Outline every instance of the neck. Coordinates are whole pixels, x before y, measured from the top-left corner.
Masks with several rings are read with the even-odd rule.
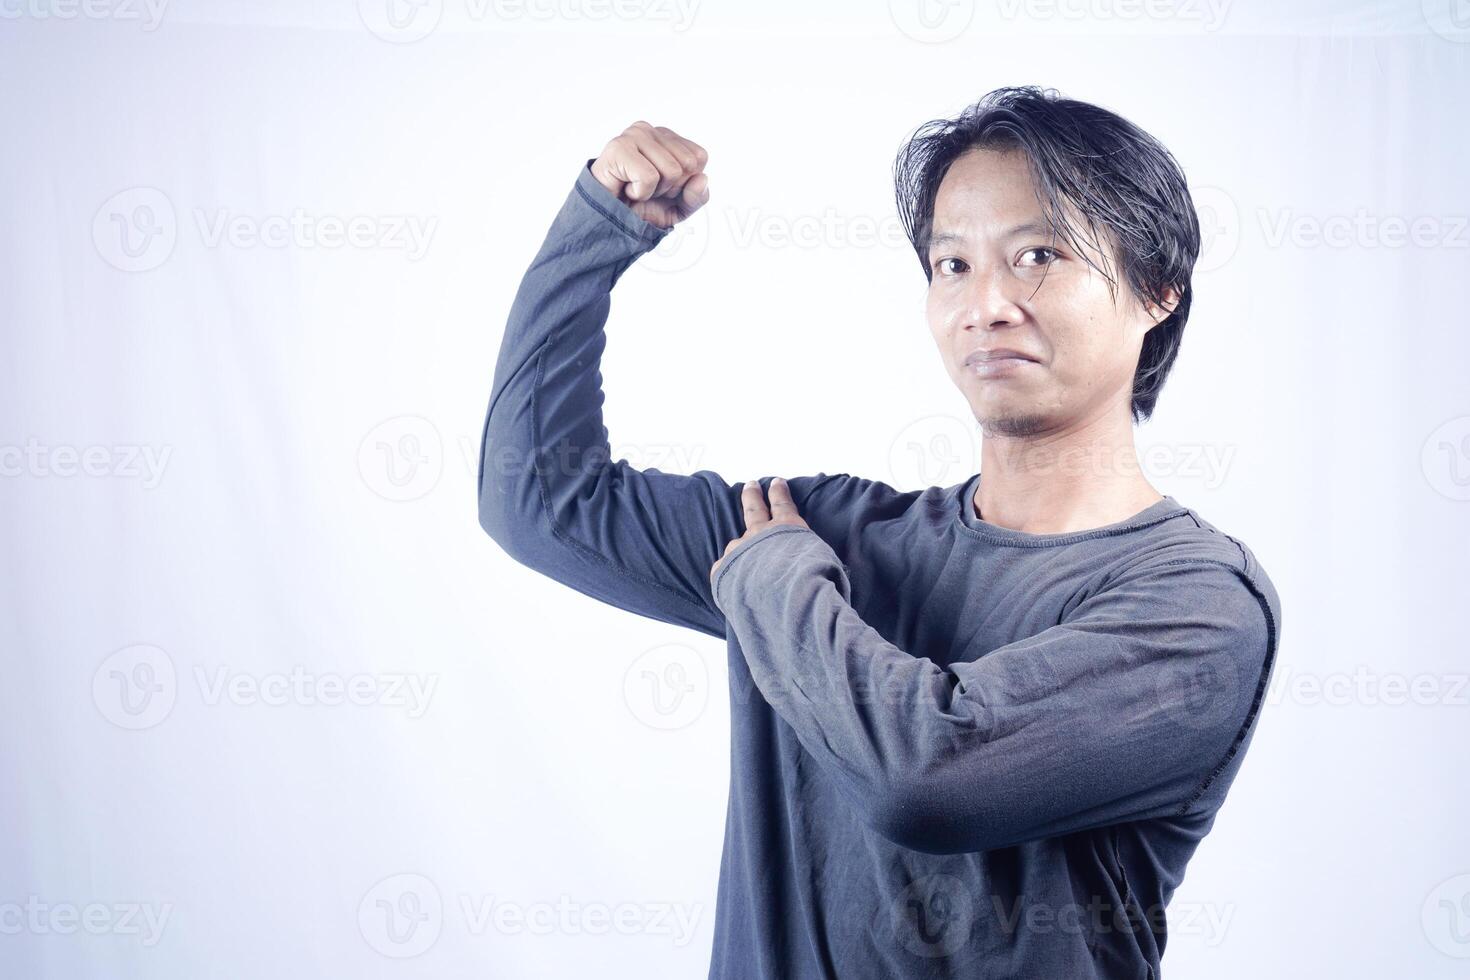
[[[1079,532],[1123,521],[1162,499],[1163,495],[1149,484],[1138,463],[1131,418],[1125,413],[1109,412],[1065,430],[1020,437],[987,434],[982,442],[981,477],[972,505],[983,520],[1001,527],[1036,534]]]

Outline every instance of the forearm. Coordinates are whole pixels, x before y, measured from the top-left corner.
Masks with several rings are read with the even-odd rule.
[[[1131,820],[1182,814],[1204,790],[1246,730],[1269,656],[1268,622],[1261,604],[1232,570],[1210,562],[1165,562],[1136,570],[1112,587],[1081,602],[1067,621],[968,661],[941,667],[918,651],[903,651],[865,623],[851,603],[849,579],[841,561],[817,534],[804,528],[781,525],[748,540],[726,557],[714,581],[714,597],[737,639],[760,691],[873,829],[912,849],[946,853],[979,851]],[[1218,681],[1217,702],[1204,715],[1189,708],[1178,675],[1183,665]]]
[[[934,723],[948,719],[949,676],[931,661],[900,650],[862,620],[850,604],[850,585],[846,570],[832,549],[811,529],[789,526],[775,527],[746,542],[725,558],[714,583],[715,599],[740,644],[753,678],[764,697],[795,731],[800,741],[840,782],[867,822],[890,834],[901,819],[915,781],[944,763],[944,747],[934,744]]]
[[[592,177],[584,165],[520,285],[510,311],[497,362],[482,442],[479,476],[480,519],[487,532],[510,551],[519,545],[516,534],[548,518],[546,511],[607,463],[609,445],[601,414],[603,395],[599,370],[612,289],[623,272],[667,233],[627,211],[609,206],[617,203]]]
[[[709,595],[708,570],[720,541],[726,540],[740,518],[734,490],[714,472],[703,470],[687,475],[637,469],[621,459],[612,460],[602,410],[604,398],[600,369],[613,288],[623,271],[665,235],[665,230],[646,222],[599,184],[585,164],[517,291],[502,343],[480,451],[479,520],[486,532],[516,561],[587,595],[640,615],[722,637],[726,628]]]

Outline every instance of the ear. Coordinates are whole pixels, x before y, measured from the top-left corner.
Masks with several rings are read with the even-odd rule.
[[[1170,286],[1165,292],[1162,305],[1151,303],[1144,303],[1144,310],[1152,322],[1147,329],[1151,329],[1156,326],[1169,316],[1177,306],[1180,300],[1180,291]]]

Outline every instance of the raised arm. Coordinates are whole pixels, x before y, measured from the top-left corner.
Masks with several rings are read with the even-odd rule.
[[[633,468],[625,459],[612,460],[601,408],[604,398],[599,370],[612,289],[623,272],[707,198],[703,150],[667,131],[636,123],[584,165],[517,291],[502,341],[482,441],[479,474],[479,523],[517,561],[592,597],[636,613],[724,637],[725,620],[711,598],[708,572],[723,545],[740,530],[739,490],[708,469],[687,476]],[[799,502],[830,477],[819,474],[790,481]]]
[[[1249,735],[1272,666],[1279,618],[1274,603],[1236,568],[1211,560],[1155,561],[1081,602],[1062,624],[944,669],[918,651],[901,651],[864,622],[850,604],[850,584],[843,564],[819,536],[802,526],[774,525],[736,545],[714,573],[714,591],[762,693],[873,829],[908,848],[935,853],[974,853],[1127,821],[1184,814],[1210,790]]]

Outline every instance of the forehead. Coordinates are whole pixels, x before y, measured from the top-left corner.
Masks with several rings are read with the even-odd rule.
[[[1106,228],[1093,231],[1072,202],[1064,198],[1059,201],[1061,230],[1047,215],[1028,157],[1020,148],[974,148],[956,157],[944,176],[936,193],[930,237],[930,246],[977,245],[983,242],[1004,245],[1010,238],[1040,236],[1077,248],[1080,253],[1098,262],[1113,248]]]
[[[951,164],[941,182],[935,197],[934,222],[937,231],[962,225],[984,231],[992,225],[1024,218],[1041,218],[1042,210],[1028,160],[1023,151],[1013,149],[971,149],[957,157]]]

